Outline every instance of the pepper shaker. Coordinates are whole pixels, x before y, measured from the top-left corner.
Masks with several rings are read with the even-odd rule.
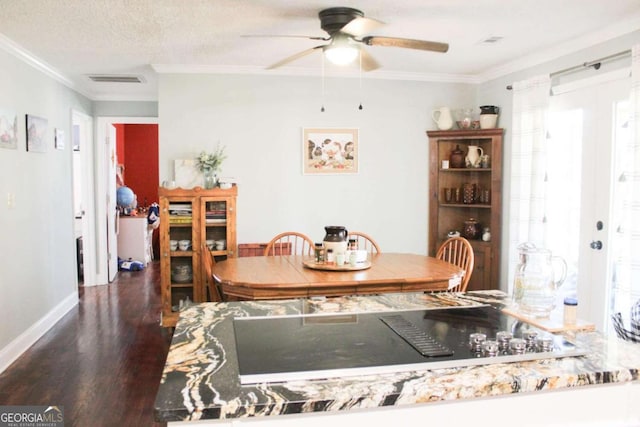
[[[323,244],[321,243],[315,243],[314,253],[315,255],[315,262],[319,264],[324,263],[324,251]]]

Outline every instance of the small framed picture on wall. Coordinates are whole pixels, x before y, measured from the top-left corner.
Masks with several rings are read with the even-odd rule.
[[[13,149],[17,149],[18,116],[15,112],[7,111],[0,109],[0,148]]]
[[[55,148],[58,150],[63,150],[65,146],[65,144],[64,131],[60,129],[56,128],[54,132],[55,134]]]
[[[358,156],[359,144],[358,129],[352,128],[303,128],[303,174],[353,174],[358,173]]]
[[[47,152],[46,138],[48,119],[32,115],[26,115],[26,133],[27,151],[32,152]]]

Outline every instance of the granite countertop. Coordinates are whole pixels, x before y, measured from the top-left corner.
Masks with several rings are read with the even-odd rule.
[[[485,304],[500,306],[508,303],[501,291],[480,291],[462,294],[442,293],[427,294],[419,293],[340,297],[314,300],[254,301],[196,304],[182,311],[172,341],[155,404],[156,418],[165,421],[185,421],[205,419],[225,419],[319,412],[346,411],[357,409],[407,405],[438,401],[467,399],[608,383],[623,383],[639,380],[640,356],[638,345],[612,337],[604,337],[598,332],[572,333],[571,339],[590,350],[587,356],[429,370],[425,369],[387,374],[366,375],[318,380],[300,380],[270,384],[240,385],[232,321],[233,317],[288,315],[306,313],[348,313],[409,310],[432,307],[465,306]]]

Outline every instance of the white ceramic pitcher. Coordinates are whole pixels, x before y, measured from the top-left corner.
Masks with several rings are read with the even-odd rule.
[[[432,113],[432,117],[437,126],[439,130],[450,130],[453,126],[453,120],[451,112],[449,107],[441,107]]]
[[[466,160],[468,166],[473,167],[477,167],[480,163],[481,156],[483,156],[484,152],[482,148],[478,146],[473,145],[469,145]]]

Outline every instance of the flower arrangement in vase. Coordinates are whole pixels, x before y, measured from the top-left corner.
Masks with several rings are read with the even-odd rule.
[[[208,153],[204,151],[201,152],[196,159],[196,165],[200,172],[202,172],[204,176],[204,188],[209,189],[216,187],[216,174],[220,171],[222,162],[227,158],[225,152],[225,147],[218,146],[213,153]]]

